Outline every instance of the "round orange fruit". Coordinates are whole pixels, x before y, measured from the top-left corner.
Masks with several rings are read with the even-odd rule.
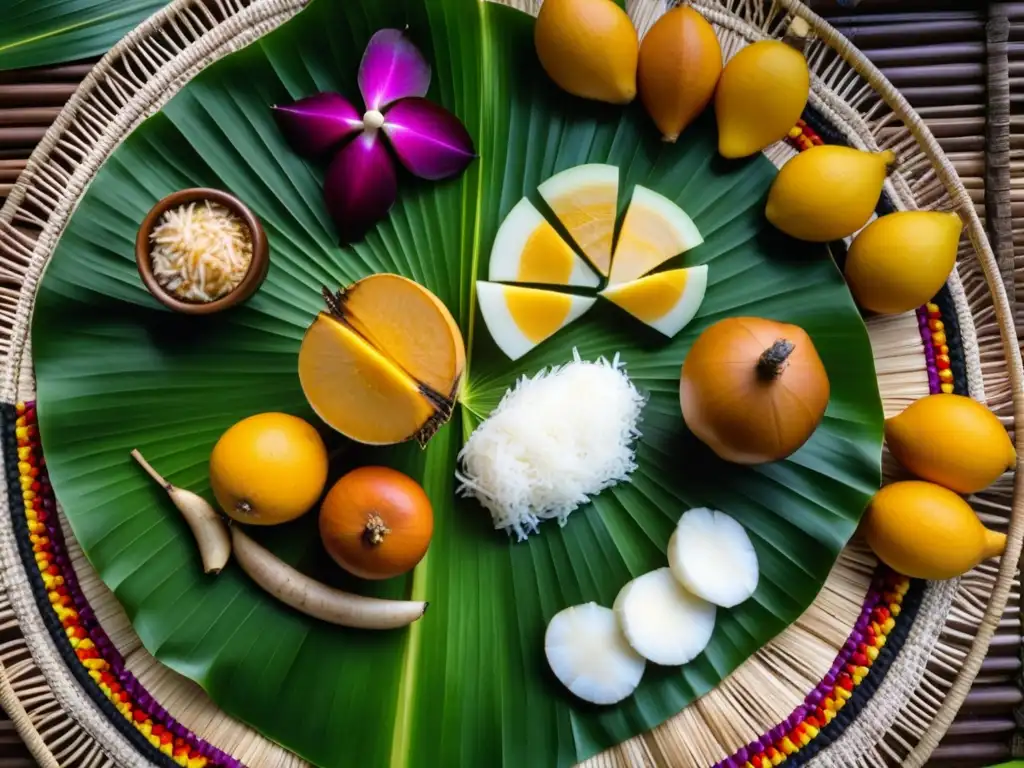
[[[316,505],[326,483],[328,468],[327,450],[318,432],[307,422],[297,417],[282,413],[264,413],[245,418],[228,429],[216,443],[210,457],[210,477],[212,489],[219,505],[228,516],[239,522],[256,525],[274,525],[294,520]]]
[[[433,513],[430,501],[422,487],[416,481],[400,472],[386,467],[369,466],[353,470],[341,478],[329,491],[322,504],[319,522],[321,538],[328,553],[342,568],[364,579],[385,579],[410,571],[426,554],[433,532]]]

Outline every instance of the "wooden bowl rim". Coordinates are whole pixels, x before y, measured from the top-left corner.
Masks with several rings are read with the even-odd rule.
[[[269,270],[269,252],[267,239],[262,224],[248,206],[235,196],[227,192],[211,188],[190,188],[177,191],[159,200],[148,213],[138,230],[135,247],[135,257],[140,276],[148,291],[163,305],[182,314],[201,315],[211,314],[240,304],[252,296],[261,285]],[[167,292],[156,278],[152,270],[150,247],[150,236],[160,217],[168,210],[176,206],[203,200],[208,200],[222,205],[241,219],[249,230],[253,249],[252,257],[248,271],[236,287],[227,294],[210,302],[194,303],[181,300]]]

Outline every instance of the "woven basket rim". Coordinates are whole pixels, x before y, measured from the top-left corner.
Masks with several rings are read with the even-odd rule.
[[[799,0],[773,0],[774,4],[807,21],[816,35],[838,53],[850,68],[865,79],[909,131],[965,222],[975,256],[983,271],[1001,333],[1003,352],[1012,389],[1014,421],[1024,419],[1024,374],[1008,297],[983,225],[966,190],[927,126],[883,74],[839,33]],[[999,565],[999,578],[966,659],[934,718],[905,761],[905,765],[922,765],[947,730],[976,676],[1006,603],[1024,537],[1024,482],[1019,472],[1015,482],[1007,550]],[[30,158],[28,165],[0,212],[0,226],[10,225],[19,209],[24,205],[36,170],[50,161],[62,136],[77,117],[83,101],[105,78],[113,76],[117,64],[184,10],[193,6],[197,0],[176,0],[135,29],[104,56],[73,95]],[[15,716],[22,705],[0,666],[0,701],[11,715],[18,731],[42,765],[57,765],[44,739],[28,717]],[[290,13],[307,0],[231,0],[231,19],[249,8]],[[4,399],[13,402],[18,385],[18,368],[30,359],[28,351],[21,349],[8,358],[4,381]],[[734,6],[755,0],[695,0],[694,5]],[[1017,437],[1018,456],[1024,448],[1024,437]],[[36,286],[30,286],[33,296]]]

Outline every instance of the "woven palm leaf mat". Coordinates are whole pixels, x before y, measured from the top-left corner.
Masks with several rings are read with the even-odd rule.
[[[38,128],[0,134],[0,190],[11,195],[0,216],[0,324],[4,326],[3,434],[8,514],[0,515],[0,557],[4,566],[0,700],[40,765],[207,765],[298,766],[304,763],[218,711],[198,688],[156,663],[142,648],[123,612],[81,555],[49,490],[32,408],[33,380],[26,325],[38,277],[80,192],[117,141],[207,63],[255,39],[299,11],[300,0],[181,0],[123,43],[93,72],[27,164],[14,149],[38,140]],[[700,0],[693,3],[717,24],[728,54],[748,40],[785,31],[787,9],[807,16],[819,38],[808,51],[817,79],[812,107],[786,143],[769,152],[776,164],[818,142],[895,148],[903,162],[886,189],[881,209],[954,206],[970,224],[957,271],[939,297],[913,314],[868,323],[887,415],[930,391],[957,391],[983,400],[1011,427],[1022,406],[1020,363],[1012,325],[1016,264],[1024,269],[1024,226],[1013,227],[1013,208],[1024,209],[1024,188],[1011,182],[1012,171],[1024,165],[1024,146],[1014,143],[1014,36],[1019,4],[993,4],[990,9],[930,11],[926,22],[911,12],[880,16],[868,1],[858,14],[831,18],[914,100],[916,115],[871,65],[815,16],[792,1]],[[1016,510],[1008,555],[950,583],[916,583],[886,570],[856,541],[844,553],[814,605],[803,617],[712,692],[668,723],[591,761],[592,765],[773,765],[777,764],[852,765],[921,764],[928,758],[956,765],[983,764],[1008,755],[1018,689],[1020,635],[1016,562],[1024,520]],[[42,110],[15,120],[52,119],[83,69],[72,67],[37,74],[51,79],[32,108],[11,104],[17,85],[0,84],[0,115],[6,108]],[[1011,523],[1012,476],[971,500],[986,524],[1004,529]],[[656,2],[637,0],[629,8],[641,31],[663,10]],[[910,31],[912,26],[921,44],[896,46]],[[941,66],[944,80],[930,80],[926,68]],[[966,701],[943,746],[933,751]],[[993,234],[994,255],[985,239],[985,223]],[[935,143],[919,117],[935,128]]]

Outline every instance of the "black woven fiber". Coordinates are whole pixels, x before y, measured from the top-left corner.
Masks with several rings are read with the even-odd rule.
[[[895,661],[904,645],[915,620],[923,598],[925,581],[913,579],[902,603],[900,616],[896,618],[896,622],[877,658],[869,669],[868,675],[854,689],[853,694],[844,707],[830,723],[820,729],[819,735],[806,746],[786,760],[786,766],[799,766],[805,764],[837,739],[856,718],[884,680],[891,665]]]
[[[44,583],[32,550],[24,502],[20,494],[12,489],[20,489],[16,429],[17,414],[14,406],[2,403],[0,410],[5,471],[8,488],[13,490],[8,494],[11,518],[19,554],[43,623],[69,671],[109,721],[146,759],[166,768],[180,768],[176,762],[153,746],[143,734],[121,714],[89,675],[88,671],[78,658],[61,623],[52,609]]]

